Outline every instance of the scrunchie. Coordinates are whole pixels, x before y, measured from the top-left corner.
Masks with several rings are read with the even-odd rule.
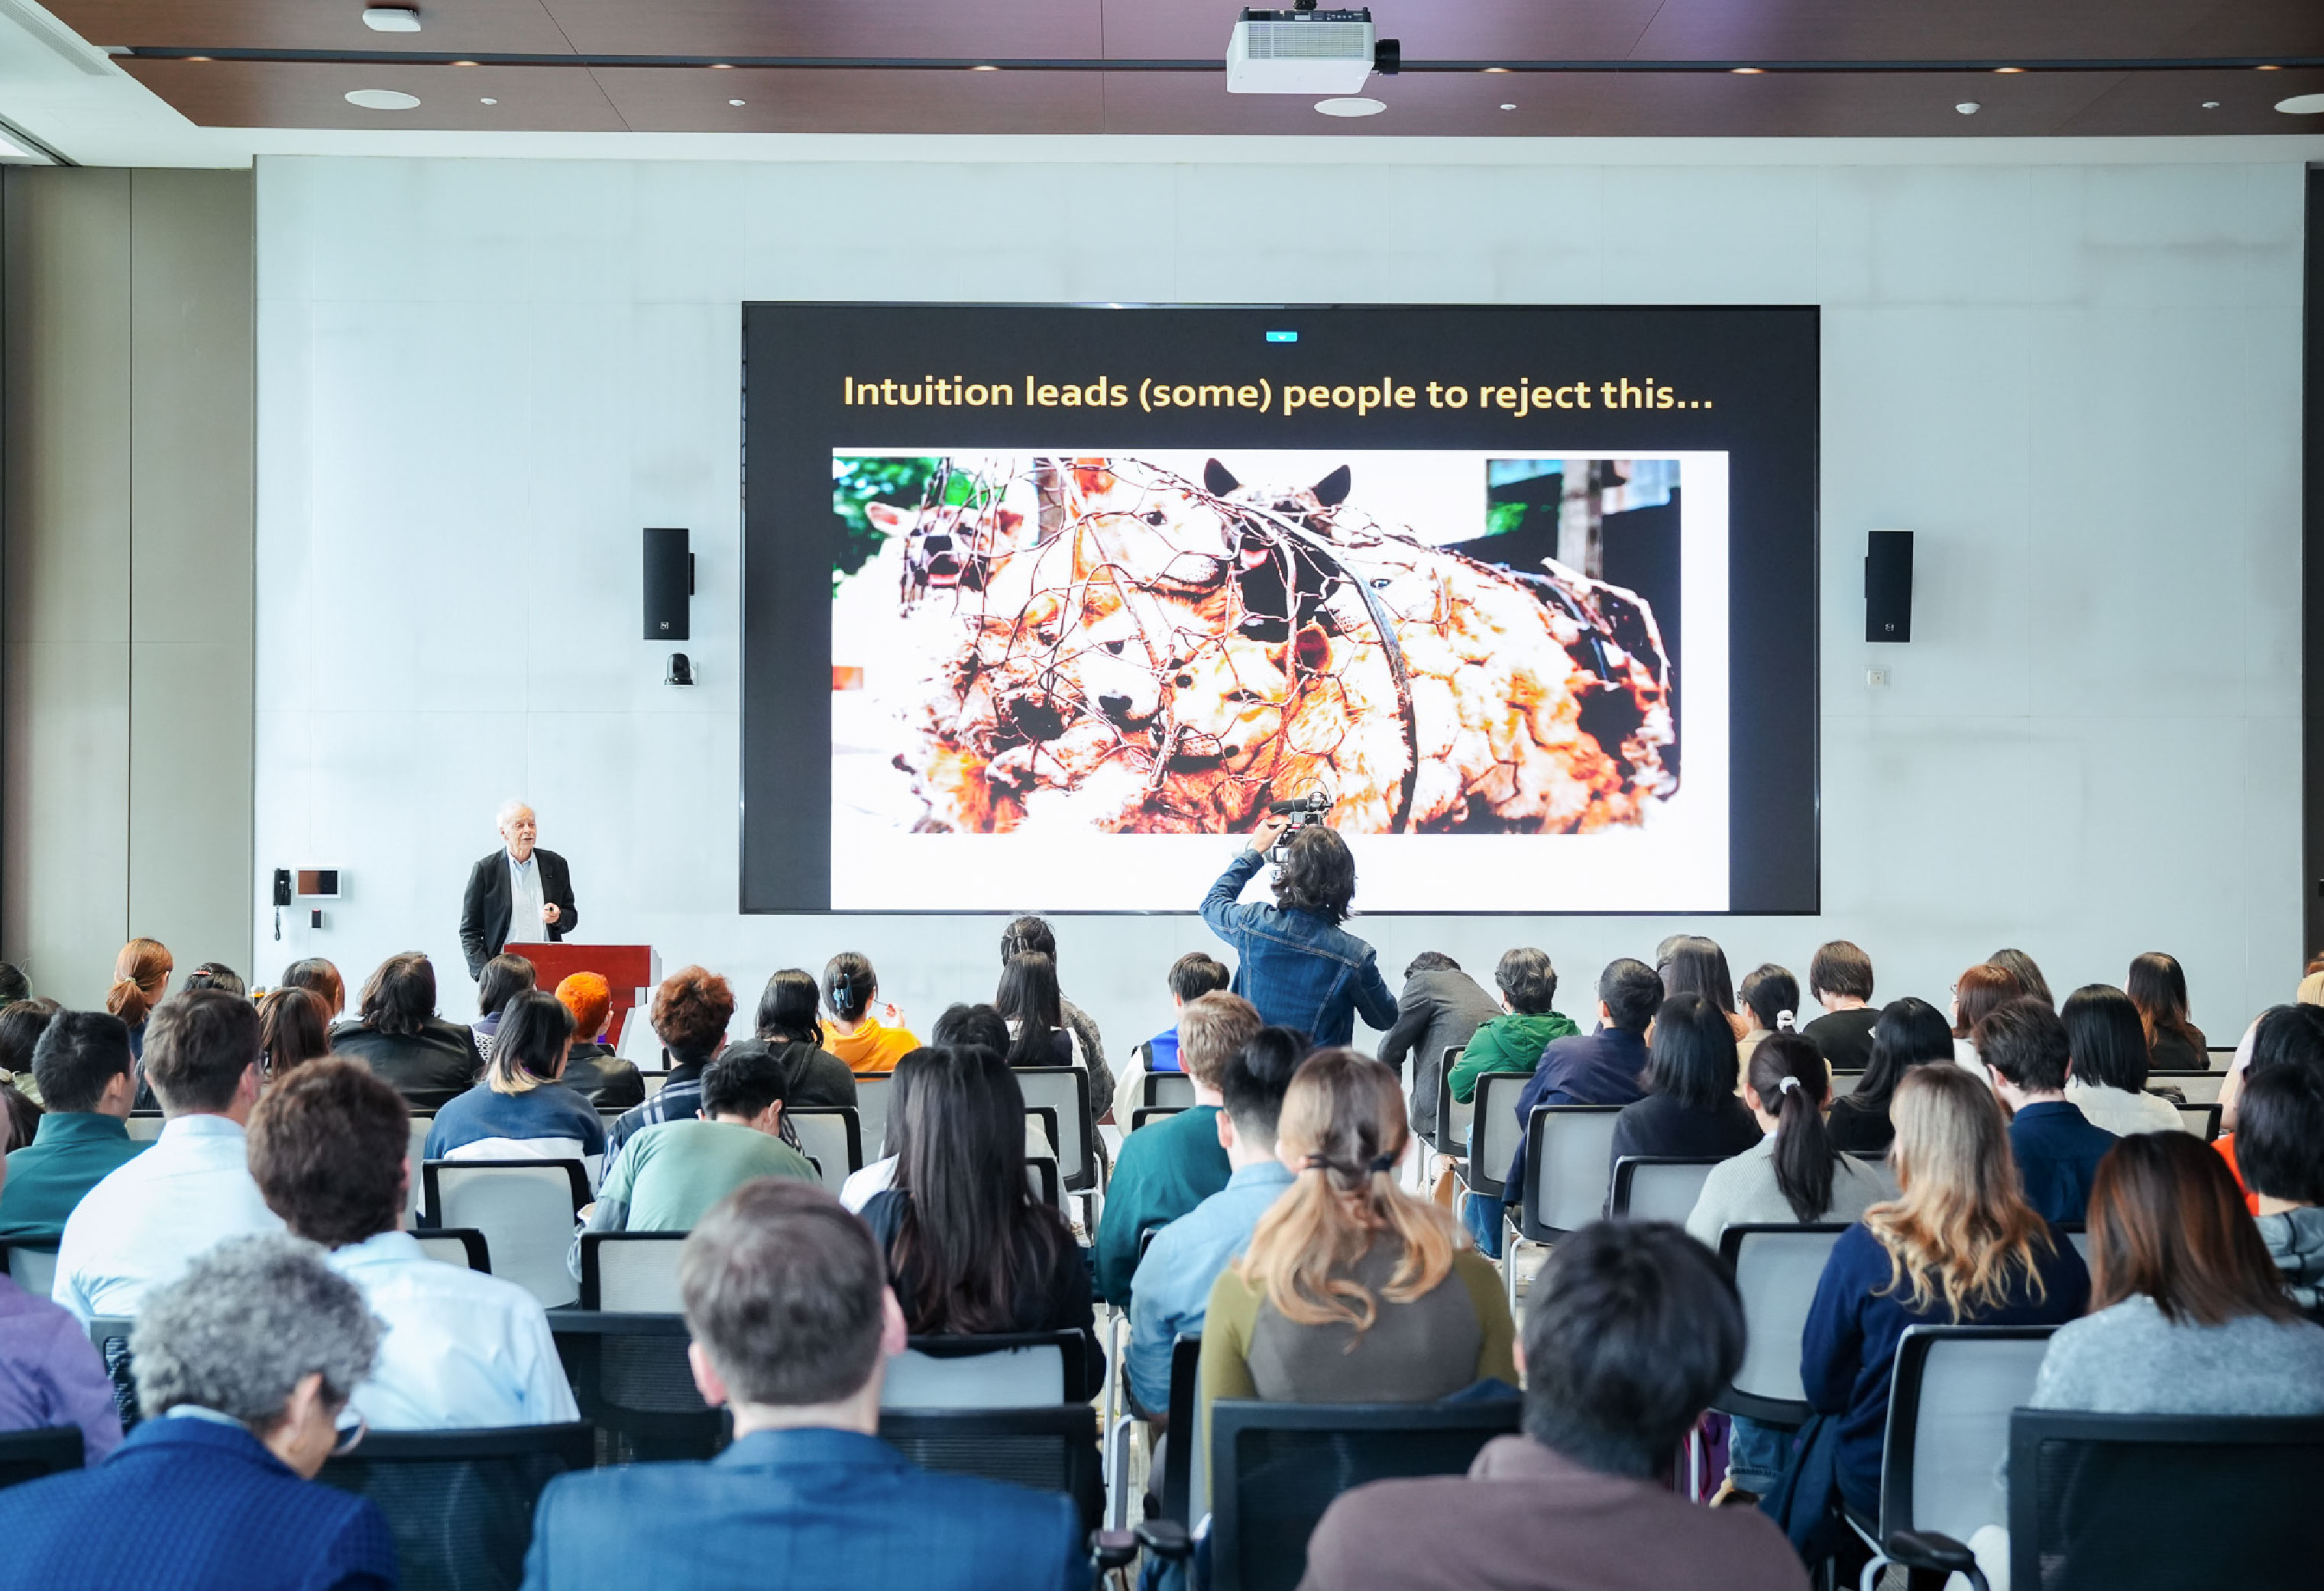
[[[1787,1074],[1782,1078],[1778,1090],[1779,1097],[1802,1089],[1803,1085],[1800,1079],[1794,1075]]]

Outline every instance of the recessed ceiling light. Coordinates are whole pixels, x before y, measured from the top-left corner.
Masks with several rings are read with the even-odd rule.
[[[417,8],[410,6],[371,6],[362,12],[361,20],[368,29],[384,32],[416,32],[421,31],[421,22]]]
[[[1379,114],[1387,108],[1385,103],[1373,98],[1360,97],[1332,97],[1317,102],[1314,108],[1321,114],[1336,117],[1364,117]]]
[[[2214,101],[2202,102],[2200,108],[2207,110],[2215,110],[2220,107],[2221,102]]]
[[[1506,112],[1514,111],[1517,107],[1516,104],[1508,103],[1504,103],[1499,106],[1500,110]]]
[[[2258,66],[2255,69],[2264,71],[2272,71],[2282,69],[2279,64],[2263,64]]]
[[[970,69],[980,72],[996,72],[1001,69],[999,66],[988,63],[973,65]]]
[[[400,91],[374,88],[351,90],[344,96],[346,101],[361,108],[384,111],[407,110],[418,106],[421,102],[418,97]]]
[[[2024,73],[2026,69],[2010,66],[1993,69],[1997,75],[2019,75]]]
[[[1729,69],[1733,75],[1764,75],[1764,69],[1753,67],[1738,67]]]
[[[2324,92],[2292,97],[2277,102],[2274,107],[2280,113],[2298,115],[2324,115]]]
[[[497,98],[488,97],[480,98],[479,103],[485,106],[495,106],[498,102]]]
[[[476,67],[480,63],[472,60],[458,60],[449,63],[456,67]]]
[[[731,63],[718,62],[711,64],[710,69],[732,69]]]
[[[730,98],[727,102],[731,107],[742,107],[746,102],[740,98]]]
[[[1981,107],[1979,102],[1960,102],[1953,107],[1961,115],[1970,115],[1978,113]]]
[[[1501,66],[1495,66],[1483,69],[1484,72],[1488,74],[1506,74],[1509,72],[1510,69]]]
[[[188,61],[199,62],[208,62],[214,59],[205,55],[195,55],[182,58]]]

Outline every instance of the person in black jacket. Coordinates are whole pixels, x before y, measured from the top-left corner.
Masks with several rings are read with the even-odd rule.
[[[1615,1122],[1609,1167],[1624,1157],[1727,1158],[1756,1145],[1763,1136],[1760,1127],[1738,1095],[1738,1064],[1736,1041],[1726,1013],[1704,996],[1683,993],[1663,1002],[1651,1028],[1645,1080],[1646,1096],[1624,1107]]]
[[[1498,999],[1486,991],[1449,956],[1432,951],[1420,952],[1406,968],[1395,1023],[1382,1037],[1378,1059],[1400,1071],[1408,1053],[1414,1061],[1408,1113],[1414,1132],[1434,1141],[1440,1079],[1445,1051],[1464,1049],[1479,1027],[1502,1013]]]
[[[404,952],[389,958],[372,974],[360,993],[358,1021],[338,1025],[331,1033],[332,1053],[361,1062],[401,1092],[413,1108],[430,1111],[467,1090],[482,1069],[469,1030],[444,1020],[436,1014],[436,981],[431,961],[421,952]]]
[[[727,1047],[728,1056],[759,1050],[773,1055],[784,1069],[786,1108],[857,1107],[859,1096],[855,1075],[847,1064],[822,1047],[824,1031],[819,1014],[820,987],[815,977],[800,969],[785,969],[772,974],[761,992],[754,1016],[754,1036]]]
[[[505,845],[475,863],[464,896],[459,937],[472,979],[480,979],[485,965],[512,937],[521,943],[533,938],[537,932],[551,942],[562,941],[579,923],[567,862],[559,854],[536,848],[537,819],[530,805],[513,800],[503,805],[496,822]]]

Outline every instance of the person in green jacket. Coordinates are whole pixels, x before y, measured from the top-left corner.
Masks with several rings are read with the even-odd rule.
[[[1547,952],[1536,948],[1516,948],[1503,954],[1494,973],[1506,1015],[1490,1019],[1478,1029],[1452,1069],[1450,1081],[1451,1098],[1462,1104],[1473,1099],[1480,1077],[1490,1072],[1532,1073],[1548,1043],[1580,1032],[1575,1022],[1553,1008],[1558,978]]]

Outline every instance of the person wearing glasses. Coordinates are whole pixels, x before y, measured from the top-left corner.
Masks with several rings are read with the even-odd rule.
[[[390,1591],[398,1582],[392,1531],[373,1501],[314,1481],[326,1460],[361,1441],[360,1420],[342,1425],[352,1390],[371,1374],[382,1333],[357,1288],[333,1272],[314,1246],[280,1233],[217,1245],[148,1299],[130,1340],[143,1422],[100,1465],[12,1487],[7,1495],[7,1579],[52,1591],[91,1591],[132,1585],[176,1591]]]

